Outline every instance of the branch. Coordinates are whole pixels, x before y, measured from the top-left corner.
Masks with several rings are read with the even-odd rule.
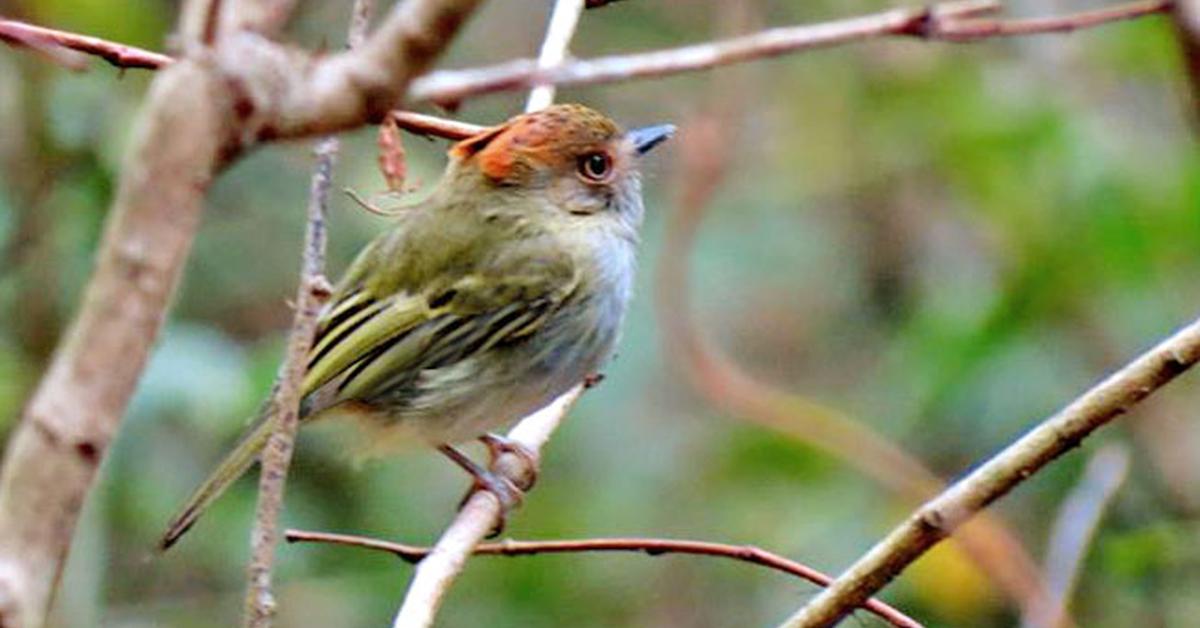
[[[396,628],[423,628],[431,625],[443,598],[453,581],[462,570],[469,555],[488,533],[495,528],[501,517],[501,504],[492,493],[480,490],[473,493],[460,509],[454,520],[446,529],[427,557],[419,563],[393,625]],[[584,385],[578,385],[545,408],[523,419],[508,434],[508,438],[522,445],[537,458],[546,442],[584,390]],[[528,476],[532,470],[525,468],[525,460],[514,454],[504,453],[496,461],[495,468],[519,485],[518,480]]]
[[[126,69],[161,69],[176,61],[172,56],[102,39],[0,18],[0,40],[13,45],[32,47],[53,57],[55,61],[74,69],[79,69],[75,57],[63,58],[56,54],[60,49],[98,56],[116,67]],[[401,128],[420,135],[435,136],[455,140],[464,139],[481,131],[486,127],[413,112],[397,110],[390,113]],[[364,27],[360,32],[356,29],[357,41],[350,41],[351,48],[359,46],[365,38],[366,31]],[[365,21],[367,12],[352,15],[354,20]]]
[[[249,628],[269,628],[275,607],[271,586],[278,532],[278,521],[298,428],[303,381],[321,310],[330,296],[329,282],[325,276],[328,208],[333,169],[339,149],[339,140],[332,135],[319,141],[315,149],[317,163],[311,178],[306,230],[294,316],[289,336],[288,347],[270,403],[274,424],[274,429],[260,457],[260,473],[255,521],[251,534],[251,557],[247,567],[247,588],[245,602],[245,625]],[[354,0],[346,44],[353,47],[362,43],[366,35],[374,0]],[[276,0],[255,3],[263,9],[278,8]]]
[[[874,594],[896,577],[902,570],[971,517],[1058,457],[1076,446],[1093,431],[1125,413],[1200,360],[1200,323],[1198,319],[1142,355],[1076,399],[1058,413],[1046,419],[1021,438],[919,509],[840,576],[834,583],[782,624],[786,628],[831,626],[867,597]]]
[[[549,541],[506,541],[477,545],[473,551],[473,555],[504,556],[523,556],[550,553],[614,552],[641,552],[653,557],[672,553],[720,557],[754,564],[799,577],[818,586],[827,586],[832,578],[810,567],[754,546],[725,544],[699,541],[650,538],[610,538]],[[327,543],[388,552],[409,563],[417,563],[430,554],[431,548],[389,542],[360,536],[308,531],[288,530],[285,537],[289,543],[302,542]],[[918,628],[922,625],[886,603],[872,598],[863,605],[864,609],[871,611],[894,627]]]
[[[1061,618],[1065,616],[1089,546],[1108,506],[1128,474],[1130,456],[1127,447],[1111,445],[1099,450],[1090,460],[1079,483],[1064,501],[1052,528],[1045,564],[1046,579],[1051,598],[1049,627],[1062,626]]]
[[[400,127],[414,134],[440,137],[452,140],[462,140],[482,132],[488,127],[407,111],[394,111],[390,114]]]
[[[1172,13],[1173,23],[1179,40],[1190,89],[1189,108],[1195,128],[1200,132],[1200,0],[1177,0]]]
[[[333,168],[339,147],[338,139],[330,137],[320,141],[315,150],[318,162],[312,176],[303,257],[294,315],[285,356],[270,404],[275,428],[262,453],[256,515],[251,537],[252,554],[247,569],[246,625],[253,628],[268,627],[274,611],[271,584],[279,515],[282,506],[285,484],[298,428],[301,386],[320,311],[330,295],[329,284],[324,275],[326,240],[326,221]]]
[[[14,20],[0,19],[0,40],[13,45],[28,46],[32,43],[42,46],[55,46],[99,57],[116,67],[121,68],[159,69],[175,61],[170,56],[112,42],[98,38],[41,27]]]
[[[180,62],[156,77],[137,123],[81,307],[24,411],[8,446],[0,473],[0,626],[42,626],[82,506],[144,366],[198,226],[206,190],[228,129],[223,84],[196,62]]]
[[[253,139],[261,140],[309,136],[336,132],[366,123],[378,123],[405,95],[409,81],[396,81],[397,77],[414,77],[427,71],[445,46],[479,4],[480,0],[411,0],[395,6],[379,27],[359,48],[329,56],[315,58],[276,47],[263,47],[261,38],[252,36],[228,37],[221,48],[223,67],[238,79],[273,87],[271,97],[255,98],[254,118],[265,117],[264,123],[255,127]],[[256,61],[243,70],[249,57]]]
[[[550,68],[561,64],[567,55],[569,44],[584,8],[584,0],[559,0],[554,6],[536,65],[541,69]],[[550,105],[554,100],[556,88],[553,84],[542,84],[535,87],[530,91],[525,110],[534,111],[542,109]]]
[[[958,42],[992,38],[1054,33],[1066,33],[1098,26],[1112,22],[1130,20],[1149,15],[1170,12],[1173,4],[1172,0],[1144,0],[1136,2],[1061,16],[1019,19],[976,19],[954,20],[930,25],[934,32],[930,34],[932,38]]]
[[[1172,5],[1171,0],[1154,0],[1061,17],[1028,20],[976,19],[970,17],[998,7],[991,0],[940,3],[927,8],[901,8],[858,17],[806,25],[768,29],[754,34],[678,48],[569,62],[554,68],[540,68],[536,62],[528,59],[480,68],[433,72],[413,82],[409,92],[409,100],[455,103],[472,96],[539,85],[579,86],[658,77],[886,37],[913,37],[926,40],[972,41],[996,37],[1062,32],[1168,11]]]

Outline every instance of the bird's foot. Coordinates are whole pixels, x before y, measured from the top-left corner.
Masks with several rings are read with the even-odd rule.
[[[449,445],[442,445],[437,449],[473,477],[473,486],[463,497],[459,504],[460,510],[477,490],[484,490],[493,494],[499,503],[500,511],[496,527],[489,533],[488,538],[493,538],[499,535],[506,526],[508,514],[522,504],[524,494],[521,488],[505,475],[482,467],[460,451]]]

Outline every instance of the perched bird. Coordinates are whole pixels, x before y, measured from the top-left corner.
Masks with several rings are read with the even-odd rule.
[[[322,313],[302,384],[301,425],[328,418],[349,418],[367,427],[374,443],[416,440],[438,447],[474,475],[484,487],[503,494],[506,488],[450,445],[481,437],[493,452],[510,444],[488,433],[542,407],[601,368],[612,353],[631,294],[639,229],[643,216],[638,158],[673,134],[672,125],[658,125],[625,131],[604,115],[580,105],[557,105],[517,117],[453,145],[446,171],[429,198],[399,214],[397,226],[366,245],[335,288],[332,299]],[[269,438],[272,424],[264,413],[246,432],[238,443],[172,519],[159,545],[170,548],[220,494],[253,464]]]

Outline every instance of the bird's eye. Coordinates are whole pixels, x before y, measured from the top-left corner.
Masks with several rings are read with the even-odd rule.
[[[582,156],[579,161],[578,168],[580,175],[589,180],[594,181],[602,181],[608,176],[611,169],[611,161],[607,154],[600,152],[595,152]]]

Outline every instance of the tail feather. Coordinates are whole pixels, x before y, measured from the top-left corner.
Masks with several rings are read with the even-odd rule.
[[[158,545],[160,552],[169,549],[196,521],[205,510],[224,493],[226,489],[254,464],[271,435],[271,423],[265,413],[247,430],[234,448],[200,486],[191,495],[170,522]]]

